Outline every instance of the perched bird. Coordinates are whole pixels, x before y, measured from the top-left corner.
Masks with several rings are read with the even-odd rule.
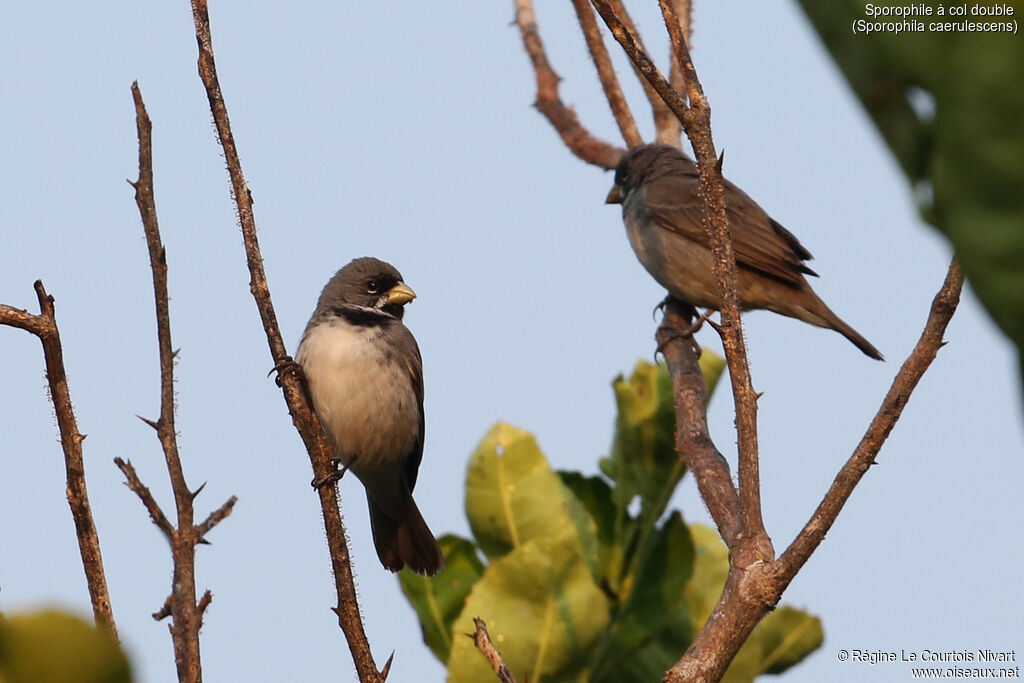
[[[607,196],[606,203],[620,203],[630,243],[641,263],[652,276],[676,298],[692,305],[716,310],[721,308],[709,239],[702,221],[703,207],[699,194],[700,183],[696,164],[679,150],[668,145],[652,144],[631,149],[622,157],[615,171],[615,184]],[[740,188],[725,179],[724,195],[737,266],[739,303],[742,310],[765,309],[839,332],[871,358],[883,360],[881,353],[861,335],[837,316],[813,291],[804,275],[818,275],[803,263],[812,257],[795,236],[774,220]]]
[[[303,370],[314,408],[338,460],[359,478],[366,490],[374,544],[382,565],[393,572],[406,566],[420,574],[435,575],[443,566],[441,550],[411,496],[424,449],[424,426],[422,362],[416,340],[402,321],[405,305],[416,296],[392,265],[374,258],[357,258],[338,271],[324,287],[298,347],[296,359]]]

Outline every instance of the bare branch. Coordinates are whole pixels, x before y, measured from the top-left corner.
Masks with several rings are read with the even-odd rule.
[[[607,0],[591,0],[614,36],[640,71],[683,123],[696,153],[704,203],[706,227],[709,231],[714,255],[714,269],[721,299],[723,340],[736,407],[739,449],[740,515],[745,548],[737,549],[743,557],[738,560],[747,564],[758,561],[771,561],[774,557],[774,550],[764,528],[761,513],[756,427],[756,396],[751,383],[739,312],[735,258],[727,220],[722,178],[710,133],[710,109],[695,73],[674,7],[669,0],[659,0],[687,88],[690,102],[689,106],[668,82],[641,48],[638,40],[611,8]]]
[[[152,128],[138,84],[132,83],[139,145],[139,179],[132,184],[145,233],[153,279],[156,314],[161,382],[160,399],[160,417],[155,422],[141,418],[156,430],[164,454],[176,507],[177,529],[173,529],[147,488],[142,485],[131,465],[119,459],[115,461],[126,475],[129,485],[143,501],[154,520],[170,541],[173,561],[172,591],[170,599],[171,631],[179,682],[198,683],[202,679],[199,633],[202,623],[202,602],[196,603],[195,564],[195,545],[205,541],[204,535],[217,523],[229,514],[235,501],[233,497],[198,527],[194,523],[194,500],[203,487],[191,492],[184,475],[176,441],[173,369],[177,353],[171,342],[167,265],[166,252],[160,235],[153,188],[152,153]],[[165,610],[160,610],[154,617],[161,619]]]
[[[823,499],[805,526],[778,560],[780,576],[788,583],[799,570],[822,541],[856,486],[872,464],[894,426],[914,389],[944,343],[943,335],[957,307],[963,283],[963,275],[955,258],[950,264],[944,284],[933,300],[924,330],[914,349],[897,374],[879,409],[858,446],[840,471]]]
[[[658,142],[681,148],[682,121],[669,111],[667,106],[657,98],[668,114],[658,130]],[[690,0],[673,0],[680,27],[688,43],[692,36],[692,24],[691,19],[692,9]],[[673,90],[680,93],[685,92],[685,84],[678,60],[670,58],[670,66],[669,81]]]
[[[686,102],[670,85],[644,50],[637,32],[632,26],[619,1],[615,0],[591,0],[593,5],[607,25],[612,34],[631,60],[644,82],[648,83],[674,115],[685,124],[691,116]]]
[[[171,544],[173,548],[176,531],[171,523],[156,501],[148,487],[142,483],[134,467],[130,462],[117,457],[113,461],[126,477],[125,485],[137,495],[146,509],[152,521],[160,530]]]
[[[679,149],[680,143],[681,125],[676,117],[645,77],[636,64],[631,62],[634,73],[643,89],[652,109],[652,113],[656,132],[655,137],[657,142],[673,145]],[[640,49],[646,52],[642,39],[630,15],[621,0],[610,0],[609,4],[616,16],[620,18],[623,24],[635,38]]]
[[[601,35],[600,29],[595,19],[589,0],[573,0],[575,10],[605,95],[624,140],[630,148],[642,145],[643,141],[618,81],[608,52]]]
[[[558,91],[558,83],[560,79],[549,64],[539,33],[531,0],[515,0],[516,22],[520,30],[525,49],[530,58],[536,76],[537,88],[535,106],[550,122],[571,152],[585,162],[607,169],[614,169],[625,150],[593,137],[580,123],[574,111],[562,103]]]
[[[706,425],[704,385],[696,358],[680,331],[689,328],[679,304],[670,302],[657,338],[672,374],[677,420],[676,447],[697,479],[701,495],[730,550],[730,565],[725,587],[712,614],[682,659],[665,675],[665,681],[718,681],[758,622],[773,608],[790,582],[822,539],[890,432],[914,387],[941,347],[943,333],[957,305],[962,279],[955,261],[935,302],[920,342],[901,369],[868,432],[801,533],[778,561],[762,523],[756,429],[756,399],[748,369],[739,313],[735,258],[727,219],[720,165],[711,137],[710,109],[689,55],[690,0],[659,0],[675,56],[670,84],[648,57],[619,0],[590,0],[641,75],[683,125],[696,153],[707,227],[713,247],[715,275],[722,303],[722,326],[718,326],[725,348],[736,406],[739,449],[739,491],[733,486],[727,463],[711,442]],[[672,131],[668,125],[658,125],[659,135]]]
[[[160,621],[167,617],[171,616],[171,610],[172,596],[168,595],[161,609],[151,615],[155,621]]]
[[[740,530],[739,505],[737,493],[732,481],[728,463],[715,446],[708,431],[706,412],[707,401],[706,386],[690,337],[685,338],[680,335],[680,330],[687,330],[689,322],[680,303],[673,299],[666,306],[663,322],[656,335],[658,348],[662,350],[672,378],[676,419],[676,449],[695,478],[702,498],[728,547],[734,547]]]
[[[251,278],[250,287],[261,317],[275,368],[285,369],[292,364],[279,330],[262,261],[252,207],[252,198],[245,180],[216,69],[206,0],[191,0],[198,50],[198,71],[205,88],[220,144],[223,150],[231,181],[232,194],[236,204]],[[361,619],[351,569],[346,537],[335,486],[322,486],[318,490],[335,580],[338,604],[334,609],[349,646],[360,679],[363,683],[383,681],[376,668]],[[315,478],[319,481],[330,475],[332,454],[321,427],[306,398],[298,374],[282,370],[277,376],[295,426],[307,448]]]
[[[740,562],[774,559],[774,550],[764,528],[761,507],[757,431],[757,395],[752,385],[742,329],[735,258],[731,234],[727,219],[723,181],[711,135],[710,108],[691,60],[681,24],[672,0],[659,0],[678,64],[685,82],[693,117],[683,123],[696,155],[705,209],[705,224],[710,236],[715,258],[713,264],[721,302],[721,332],[735,401],[738,438],[740,516],[744,535],[752,540],[755,557]]]
[[[492,643],[484,621],[478,618],[474,617],[474,623],[477,630],[471,636],[477,649],[482,653],[502,683],[515,683],[515,679],[513,675],[505,664],[501,655]]]
[[[237,500],[237,496],[231,496],[224,504],[214,511],[200,524],[196,528],[196,534],[197,542],[201,543],[205,542],[205,536],[208,532],[225,518],[230,515]]]
[[[96,529],[89,502],[85,478],[82,442],[86,436],[78,431],[63,361],[63,352],[55,316],[54,300],[46,291],[41,281],[37,280],[34,285],[40,307],[40,315],[32,315],[23,310],[0,304],[0,325],[7,325],[25,330],[38,337],[42,345],[50,397],[55,409],[64,457],[66,474],[66,494],[73,518],[88,589],[96,623],[117,638],[117,633]]]
[[[863,438],[836,478],[825,497],[799,535],[779,559],[771,562],[758,562],[745,566],[732,561],[724,590],[711,616],[683,657],[665,676],[665,682],[680,683],[698,680],[719,680],[737,652],[757,624],[777,602],[796,574],[821,542],[855,487],[874,460],[921,377],[934,360],[943,343],[942,338],[958,304],[963,280],[958,264],[954,261],[950,267],[942,287],[934,299],[922,336],[896,376],[890,389]]]
[[[208,588],[204,593],[199,602],[197,606],[197,609],[200,615],[201,620],[207,609],[212,602],[212,593]]]

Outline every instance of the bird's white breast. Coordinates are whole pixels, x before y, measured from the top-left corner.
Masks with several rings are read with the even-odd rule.
[[[308,330],[299,347],[296,359],[303,367],[318,417],[333,442],[338,457],[347,464],[357,457],[351,468],[361,478],[374,476],[380,468],[400,467],[415,444],[419,432],[420,408],[408,374],[394,357],[388,357],[387,346],[378,338],[384,333],[381,327],[351,325],[340,318],[324,321]]]

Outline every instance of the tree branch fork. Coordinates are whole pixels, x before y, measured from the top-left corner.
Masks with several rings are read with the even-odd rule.
[[[734,482],[728,463],[715,446],[707,430],[706,391],[692,339],[685,338],[691,327],[690,309],[681,302],[669,301],[656,336],[672,377],[677,421],[676,448],[695,478],[702,497],[730,552],[730,568],[722,594],[711,616],[680,661],[665,674],[665,681],[718,681],[757,623],[774,607],[789,584],[825,536],[858,482],[873,462],[919,380],[943,344],[942,337],[959,301],[963,278],[954,259],[934,300],[920,339],[897,374],[874,419],[806,524],[785,551],[778,557],[764,526],[761,507],[757,429],[757,396],[750,375],[738,304],[735,255],[726,214],[721,167],[711,136],[710,108],[688,51],[689,1],[658,0],[674,56],[670,80],[664,77],[649,56],[621,0],[574,0],[574,7],[607,100],[623,137],[630,148],[642,143],[593,18],[595,10],[633,64],[653,111],[657,140],[678,146],[680,122],[693,147],[700,177],[705,222],[714,255],[714,271],[722,303],[719,331],[726,354],[734,399],[738,441],[738,482]],[[615,167],[623,149],[593,137],[557,95],[558,78],[547,60],[530,0],[515,0],[517,25],[537,77],[537,107],[559,133],[571,152],[584,161],[608,169]]]

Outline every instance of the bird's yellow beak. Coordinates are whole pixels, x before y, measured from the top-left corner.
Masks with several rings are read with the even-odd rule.
[[[622,190],[621,186],[617,184],[612,187],[607,196],[605,202],[607,204],[621,204],[623,199]]]
[[[415,292],[403,282],[399,281],[396,285],[391,288],[387,293],[387,305],[403,305],[413,300],[416,296]]]

